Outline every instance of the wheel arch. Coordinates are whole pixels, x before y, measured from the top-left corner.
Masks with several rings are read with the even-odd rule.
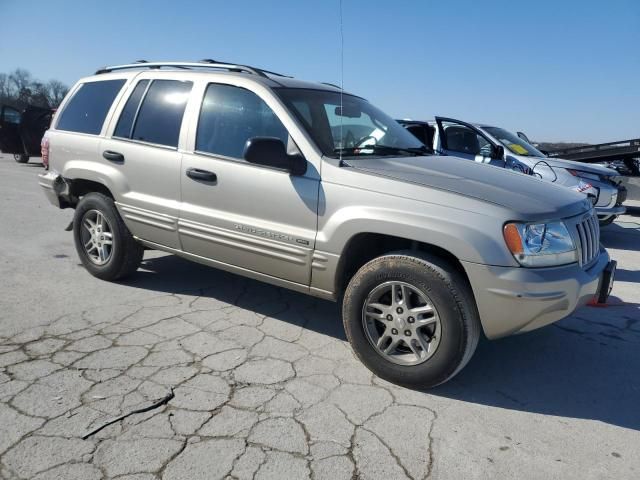
[[[75,208],[80,198],[85,195],[92,192],[99,192],[117,201],[118,192],[126,191],[127,185],[126,180],[120,171],[115,169],[111,166],[99,164],[95,162],[77,161],[70,161],[62,173],[62,175],[68,187],[63,198],[71,208]]]
[[[469,282],[468,276],[462,264],[456,255],[447,249],[435,244],[382,233],[370,232],[362,232],[352,236],[345,245],[338,262],[334,282],[336,295],[340,297],[349,281],[358,270],[364,265],[375,258],[396,251],[412,251],[432,254],[446,261]]]

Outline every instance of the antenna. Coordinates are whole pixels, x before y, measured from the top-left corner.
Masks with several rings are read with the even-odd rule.
[[[344,80],[344,46],[343,23],[343,19],[342,0],[339,0],[340,28],[340,113],[341,111],[340,120],[340,142],[341,140],[339,158],[342,164],[342,152],[344,148],[343,122],[344,120],[343,113],[343,102]]]

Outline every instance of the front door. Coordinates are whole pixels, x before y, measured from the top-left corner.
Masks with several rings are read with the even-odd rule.
[[[310,283],[311,254],[314,246],[317,221],[319,174],[315,168],[308,168],[304,175],[296,176],[278,170],[247,163],[243,158],[245,143],[252,137],[274,137],[282,140],[290,153],[297,152],[297,146],[276,114],[261,97],[247,89],[234,85],[211,83],[206,86],[198,119],[193,151],[183,154],[181,175],[182,203],[179,224],[180,238],[184,251],[236,267],[305,285]]]
[[[177,229],[177,223],[180,205],[180,174],[181,154],[178,150],[183,116],[193,83],[169,79],[143,79],[129,88],[127,101],[115,126],[111,125],[112,135],[100,143],[100,154],[105,164],[121,173],[116,177],[121,195],[116,199],[119,211],[131,232],[137,237],[176,249],[180,248]]]
[[[19,132],[19,128],[21,120],[21,114],[17,109],[7,106],[2,106],[0,113],[0,151],[11,154],[25,154]]]
[[[481,163],[486,163],[501,167],[505,166],[504,158],[494,158],[496,149],[494,144],[472,125],[458,120],[441,117],[436,117],[436,122],[438,130],[438,144],[437,148],[444,154],[468,159]]]

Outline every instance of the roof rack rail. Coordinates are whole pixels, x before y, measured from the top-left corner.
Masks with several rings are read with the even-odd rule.
[[[292,78],[291,76],[259,68],[254,67],[250,67],[256,70],[262,72],[266,74],[273,75],[281,77]],[[211,64],[229,65],[233,65],[226,62],[217,61],[212,59],[202,59],[201,62]]]
[[[322,84],[326,85],[342,90],[342,87],[339,86],[335,84],[328,82],[319,82]]]
[[[257,75],[263,77],[267,77],[267,73],[277,75],[278,74],[243,65],[232,64],[221,62],[213,63],[208,59],[200,62],[154,62],[138,61],[135,63],[111,66],[106,66],[101,68],[95,72],[96,75],[121,70],[145,68],[152,69],[160,69],[164,67],[169,67],[183,69],[187,69],[210,68],[226,70],[236,72],[244,72]]]

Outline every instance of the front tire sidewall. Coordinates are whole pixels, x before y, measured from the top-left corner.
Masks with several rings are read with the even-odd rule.
[[[466,344],[469,340],[465,326],[464,317],[465,313],[456,297],[456,293],[436,269],[425,267],[425,263],[418,263],[402,257],[390,257],[381,259],[373,265],[369,264],[358,272],[348,287],[343,304],[343,316],[347,335],[356,353],[367,367],[381,378],[410,387],[432,387],[445,381],[455,374],[465,356]],[[417,365],[407,366],[395,364],[386,359],[368,340],[362,324],[362,308],[369,293],[377,286],[387,281],[399,281],[411,284],[426,294],[434,304],[441,321],[440,342],[434,354],[425,362]]]
[[[118,222],[117,211],[111,199],[103,195],[95,193],[91,193],[82,198],[76,209],[73,222],[73,230],[75,246],[81,261],[84,266],[93,276],[106,280],[112,280],[117,279],[124,259],[123,238],[124,233],[121,228],[120,222]],[[98,210],[108,221],[112,231],[112,249],[111,256],[107,262],[102,265],[98,265],[92,262],[84,248],[81,232],[82,228],[82,220],[85,214],[88,210]]]

